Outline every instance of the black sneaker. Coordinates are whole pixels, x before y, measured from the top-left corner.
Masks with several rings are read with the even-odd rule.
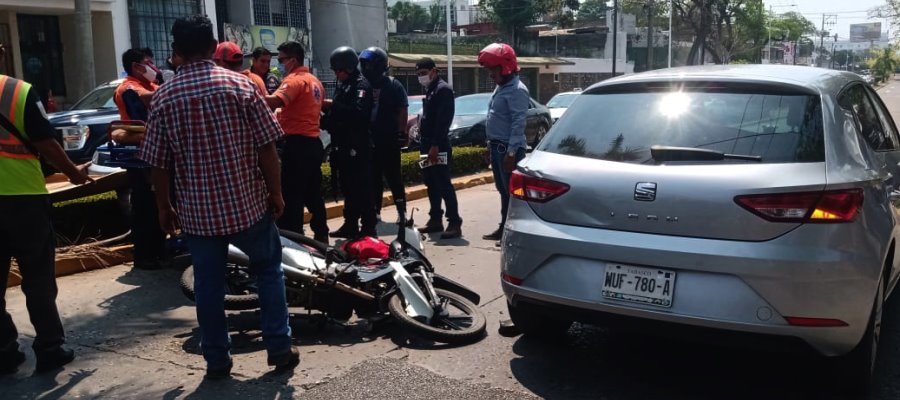
[[[13,352],[8,352],[0,353],[0,376],[15,373],[20,365],[26,360],[25,354],[17,349]]]
[[[299,352],[296,348],[292,346],[289,352],[279,355],[273,356],[269,356],[267,362],[269,366],[275,366],[275,372],[281,372],[294,369],[299,364],[300,360]]]
[[[219,368],[208,368],[206,373],[204,377],[211,380],[220,380],[230,378],[231,374],[231,370],[233,366],[233,361],[229,360],[228,364],[226,366]]]
[[[364,237],[368,236],[369,237],[378,238],[378,234],[376,229],[372,228],[373,229],[363,229],[361,230],[359,235],[360,237]]]
[[[498,241],[502,239],[503,233],[503,227],[502,225],[498,227],[498,229],[491,233],[486,235],[484,235],[481,237],[485,240]]]
[[[425,226],[417,228],[419,232],[424,234],[433,233],[439,233],[445,231],[442,222],[440,221],[429,220]]]
[[[75,354],[73,350],[60,347],[54,350],[38,352],[36,352],[36,363],[35,372],[44,372],[56,369],[69,363],[75,359]]]
[[[134,267],[138,269],[147,270],[158,270],[163,268],[159,261],[155,260],[137,259],[134,262]]]
[[[314,240],[323,243],[327,245],[329,244],[329,235],[326,233],[322,234],[315,234],[314,236]]]
[[[333,238],[350,238],[354,237],[358,235],[358,231],[355,229],[351,229],[345,226],[343,226],[336,230],[329,233],[329,236]]]
[[[450,224],[447,229],[447,230],[442,233],[440,237],[442,239],[454,239],[462,237],[461,224]]]

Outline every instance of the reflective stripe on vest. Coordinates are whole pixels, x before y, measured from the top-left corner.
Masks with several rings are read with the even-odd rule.
[[[27,137],[24,124],[24,113],[27,96],[32,86],[23,81],[0,74],[0,112],[18,129],[20,134]],[[0,157],[4,157],[18,159],[27,159],[36,160],[37,158],[15,135],[0,126]]]

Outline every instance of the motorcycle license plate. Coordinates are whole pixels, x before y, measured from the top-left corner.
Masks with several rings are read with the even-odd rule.
[[[601,295],[605,298],[668,308],[672,306],[676,275],[674,271],[609,263],[606,267]]]

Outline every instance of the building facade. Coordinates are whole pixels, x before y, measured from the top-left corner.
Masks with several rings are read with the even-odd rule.
[[[80,33],[76,19],[75,0],[0,0],[0,40],[7,48],[7,57],[0,65],[0,72],[32,82],[44,100],[51,92],[58,104],[71,105],[86,93],[78,89],[85,75],[91,75],[96,85],[114,80],[124,75],[120,60],[121,53],[130,48],[150,48],[157,63],[162,64],[171,54],[171,25],[177,18],[197,14],[206,14],[214,24],[218,40],[231,40],[244,45],[245,53],[249,54],[254,46],[264,46],[275,52],[278,44],[288,39],[301,41],[307,48],[308,61],[316,71],[328,75],[328,57],[334,48],[345,44],[360,49],[370,46],[386,46],[387,36],[386,3],[382,1],[360,2],[339,2],[328,0],[90,0],[91,30],[93,49],[93,63],[86,63],[78,58]],[[334,79],[327,76],[322,81]]]

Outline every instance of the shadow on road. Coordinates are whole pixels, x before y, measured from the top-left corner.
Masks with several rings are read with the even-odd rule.
[[[519,337],[512,350],[518,357],[510,361],[510,370],[519,382],[540,397],[551,399],[601,398],[610,400],[653,399],[842,399],[864,398],[835,393],[823,359],[809,355],[747,349],[737,344],[713,345],[697,341],[666,338],[664,333],[649,335],[627,333],[576,323],[564,338],[553,340]],[[875,383],[871,399],[900,399],[900,365],[892,361],[900,359],[900,295],[894,295],[887,306]]]

